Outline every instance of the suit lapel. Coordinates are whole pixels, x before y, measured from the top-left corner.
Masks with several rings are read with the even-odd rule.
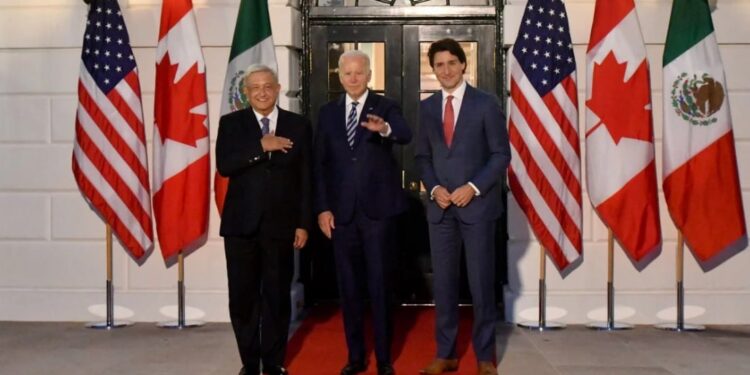
[[[466,83],[466,87],[459,111],[459,114],[456,120],[453,137],[452,146],[455,146],[457,142],[460,142],[462,138],[462,134],[466,132],[466,127],[472,124],[465,119],[470,118],[470,111],[472,111],[471,105],[474,93],[473,87]]]
[[[287,120],[286,122],[286,115],[287,117],[286,111],[282,110],[281,108],[277,107],[278,114],[277,117],[275,133],[273,134],[289,138],[289,134],[288,127],[289,125]]]
[[[347,142],[346,125],[346,120],[348,113],[346,106],[346,93],[343,93],[337,101],[333,115],[334,116],[333,123],[333,129],[334,137],[331,139],[338,139],[342,140],[344,145],[347,150],[352,151]]]
[[[379,101],[379,97],[371,91],[367,94],[367,98],[363,106],[362,112],[360,113],[359,122],[356,128],[355,139],[353,149],[357,149],[362,142],[366,139],[366,137],[371,135],[371,132],[365,128],[361,126],[361,123],[367,121],[367,115],[375,112],[375,108],[376,108]]]
[[[426,100],[428,105],[427,112],[428,114],[433,113],[432,119],[433,117],[432,126],[432,130],[436,133],[439,140],[437,147],[441,147],[449,151],[445,141],[445,137],[443,129],[443,123],[442,119],[443,115],[442,104],[442,91],[438,91]],[[426,124],[426,126],[430,126],[430,124]]]
[[[254,112],[250,106],[244,110],[247,115],[243,116],[246,129],[249,133],[252,138],[250,139],[255,139],[255,138],[259,139],[263,136],[257,119]]]

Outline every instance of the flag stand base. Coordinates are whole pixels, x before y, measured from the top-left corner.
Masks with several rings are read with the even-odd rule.
[[[665,324],[660,324],[653,326],[656,328],[662,330],[672,331],[679,332],[696,332],[705,331],[705,326],[700,325],[688,324],[664,323]]]
[[[684,323],[685,321],[684,308],[685,304],[684,287],[683,281],[684,273],[684,240],[682,231],[678,231],[678,236],[676,256],[676,278],[677,282],[676,289],[676,295],[677,299],[676,310],[677,314],[675,323],[667,323],[655,325],[654,327],[661,330],[665,330],[677,332],[697,332],[705,330],[705,326]]]
[[[587,328],[594,330],[605,331],[611,331],[628,330],[633,329],[633,325],[625,323],[613,322],[595,322],[587,325]]]
[[[177,321],[170,321],[158,323],[157,326],[161,328],[176,329],[180,330],[182,329],[198,327],[205,325],[205,322],[201,321],[188,320],[183,322]]]
[[[160,328],[175,329],[182,330],[182,329],[198,327],[205,325],[205,322],[194,320],[186,320],[185,296],[184,273],[184,262],[183,253],[179,252],[178,263],[179,266],[178,271],[178,309],[177,320],[158,323],[157,326]]]
[[[106,284],[106,316],[105,321],[97,322],[90,322],[85,324],[86,328],[101,330],[109,330],[131,326],[133,325],[133,322],[122,320],[114,320],[114,291],[113,284],[111,280],[111,246],[108,245],[108,270],[109,275]],[[111,242],[111,233],[108,225],[107,227],[108,237],[108,244]]]
[[[539,319],[536,321],[529,321],[518,323],[517,326],[524,328],[541,332],[546,331],[559,330],[567,327],[564,323],[552,322],[546,321],[546,284],[545,280],[546,270],[545,263],[546,259],[546,255],[542,246],[540,256],[541,261],[540,264],[539,295]]]
[[[86,323],[85,327],[88,328],[100,330],[108,330],[125,327],[132,326],[134,322],[127,321],[123,321],[117,320],[119,321],[113,321],[109,322],[107,321]]]
[[[566,328],[566,326],[564,323],[552,322],[546,322],[542,323],[530,321],[528,322],[522,322],[517,324],[518,327],[525,328],[530,330],[544,332],[542,331],[547,331],[560,330]]]

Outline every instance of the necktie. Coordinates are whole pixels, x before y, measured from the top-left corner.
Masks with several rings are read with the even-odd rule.
[[[270,130],[270,121],[268,118],[264,117],[261,119],[262,127],[262,135],[266,135],[269,134]]]
[[[357,122],[358,122],[357,115],[357,108],[358,102],[354,101],[355,102],[351,102],[352,106],[347,119],[346,127],[347,139],[349,144],[352,149],[354,145]]]
[[[447,146],[450,147],[451,145],[454,132],[454,111],[452,103],[453,95],[447,96],[446,101],[443,119],[443,126],[445,141]]]

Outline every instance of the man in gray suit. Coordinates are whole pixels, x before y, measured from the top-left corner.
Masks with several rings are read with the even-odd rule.
[[[458,325],[458,303],[461,248],[463,243],[474,312],[473,345],[477,358],[480,375],[495,374],[495,324],[497,316],[495,292],[495,237],[496,221],[504,210],[500,194],[503,179],[510,160],[510,147],[503,114],[496,97],[471,86],[464,81],[463,76],[466,66],[465,52],[455,40],[443,39],[432,44],[428,52],[430,64],[441,86],[441,90],[421,102],[419,130],[416,158],[421,171],[422,179],[431,199],[427,206],[436,309],[436,329],[437,355],[434,361],[421,370],[422,375],[458,371],[456,340]]]

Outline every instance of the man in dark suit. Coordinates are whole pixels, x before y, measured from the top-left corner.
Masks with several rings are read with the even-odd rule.
[[[406,196],[401,188],[399,168],[392,154],[392,144],[408,144],[412,135],[395,101],[369,91],[366,86],[371,77],[369,57],[360,51],[348,51],[339,58],[339,80],[347,93],[321,107],[316,131],[314,151],[314,204],[319,226],[324,234],[332,240],[348,350],[348,362],[341,371],[342,375],[356,374],[367,370],[363,328],[365,289],[369,292],[372,315],[378,373],[382,375],[393,374],[390,351],[392,325],[390,316],[392,271],[395,254],[395,217],[407,209]]]
[[[308,120],[296,114],[281,109],[275,105],[280,89],[275,72],[264,65],[254,65],[248,68],[244,81],[244,92],[252,107],[221,116],[216,147],[217,170],[221,175],[230,178],[220,228],[220,235],[224,237],[228,277],[230,316],[243,365],[242,374],[259,374],[261,362],[265,374],[288,374],[283,366],[291,311],[290,288],[293,275],[293,251],[305,246],[312,221],[311,212],[311,152],[312,131]]]
[[[416,157],[425,187],[430,194],[430,201],[427,206],[436,309],[436,326],[437,358],[420,372],[424,374],[437,374],[458,370],[456,340],[458,324],[458,302],[461,249],[464,245],[468,279],[474,309],[473,345],[478,361],[480,375],[495,374],[495,322],[497,317],[495,293],[495,237],[496,221],[504,209],[500,195],[502,183],[511,156],[504,116],[496,98],[467,84],[462,77],[466,67],[466,56],[460,45],[453,39],[443,39],[432,44],[428,51],[429,61],[442,89],[420,103],[420,127]]]

